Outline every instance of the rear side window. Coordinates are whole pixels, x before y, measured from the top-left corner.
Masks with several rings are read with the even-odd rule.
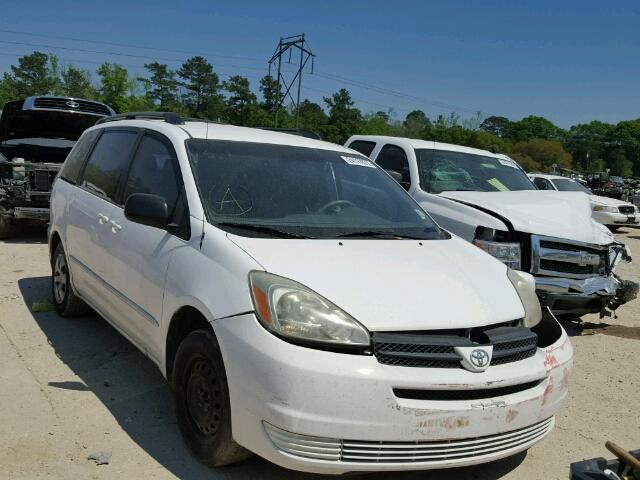
[[[540,177],[536,177],[533,181],[536,186],[541,190],[555,190],[551,184],[548,180]]]
[[[73,184],[77,183],[85,160],[99,134],[99,130],[94,130],[84,133],[77,142],[65,161],[59,175],[63,179]]]
[[[112,131],[106,130],[98,141],[85,167],[82,186],[95,193],[114,202],[118,185],[122,176],[126,169],[135,142],[137,138],[137,132],[116,130]]]
[[[375,142],[359,140],[356,140],[350,144],[348,148],[354,149],[355,150],[368,157],[370,156],[375,147]]]
[[[175,153],[172,147],[153,136],[145,135],[142,139],[136,152],[125,188],[124,197],[125,201],[132,193],[144,193],[162,196],[167,202],[170,213],[174,209],[180,190],[180,173],[176,168]]]
[[[408,160],[406,153],[402,148],[395,145],[385,145],[382,149],[377,158],[376,163],[385,170],[397,172],[401,175],[402,179],[400,183],[406,189],[408,189],[411,181]]]

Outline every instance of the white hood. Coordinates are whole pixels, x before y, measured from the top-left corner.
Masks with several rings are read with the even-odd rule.
[[[567,239],[594,244],[608,244],[615,240],[613,235],[604,227],[592,220],[589,197],[582,192],[564,192],[533,190],[507,192],[469,192],[465,191],[441,192],[441,196],[475,206],[495,213],[507,219],[513,226],[516,231]]]
[[[504,265],[470,244],[456,237],[449,240],[424,240],[421,245],[415,240],[308,240],[249,238],[228,234],[229,238],[255,259],[268,272],[292,279],[307,286],[340,307],[372,331],[389,331],[463,328],[492,324],[522,318],[524,314],[523,306],[514,288],[508,279]]]
[[[630,203],[621,200],[608,197],[593,195],[589,195],[590,201],[595,204],[607,206],[622,206],[620,205],[634,206]]]

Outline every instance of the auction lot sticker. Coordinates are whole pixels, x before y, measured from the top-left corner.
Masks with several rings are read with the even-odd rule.
[[[370,161],[366,159],[362,158],[346,156],[341,156],[342,159],[349,164],[354,165],[362,166],[366,167],[375,168],[375,165]]]

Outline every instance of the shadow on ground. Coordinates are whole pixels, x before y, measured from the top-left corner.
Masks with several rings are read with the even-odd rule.
[[[42,244],[47,243],[47,230],[46,226],[29,224],[15,224],[12,229],[10,237],[1,241],[5,243],[22,244],[30,243],[28,244]]]
[[[102,318],[94,314],[82,318],[68,319],[51,312],[31,313],[59,358],[74,371],[81,381],[49,382],[49,387],[79,391],[90,390],[109,410],[120,426],[134,441],[160,464],[179,478],[188,480],[222,478],[230,480],[252,478],[272,480],[287,478],[304,479],[316,479],[320,476],[294,472],[280,468],[256,456],[240,464],[212,470],[197,462],[183,444],[175,419],[171,394],[166,382],[155,365],[134,347]],[[453,480],[492,480],[500,478],[520,465],[526,456],[525,452],[506,459],[475,467],[466,467],[448,471],[414,472],[394,473],[392,478],[400,480],[433,480],[445,478]],[[49,295],[50,277],[34,277],[19,279],[19,287],[27,307]],[[389,473],[357,475],[364,480],[380,480],[389,478]]]
[[[601,334],[623,338],[636,340],[640,340],[640,327],[632,327],[621,325],[613,324],[601,321],[597,323],[591,322],[583,322],[578,318],[573,319],[564,319],[560,321],[570,337],[588,335]]]

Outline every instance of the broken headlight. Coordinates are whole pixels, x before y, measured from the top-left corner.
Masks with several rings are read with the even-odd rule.
[[[370,345],[370,336],[366,328],[341,309],[314,291],[292,280],[261,271],[252,271],[249,275],[250,289],[257,317],[266,329],[277,335],[294,341],[343,347],[366,347]]]
[[[542,315],[541,306],[535,291],[535,279],[528,273],[507,269],[507,275],[514,287],[523,305],[525,311],[525,315],[523,319],[523,326],[530,328],[535,326],[541,321]]]
[[[521,269],[521,248],[519,243],[498,242],[476,239],[472,243],[502,262],[512,269],[519,270]]]

